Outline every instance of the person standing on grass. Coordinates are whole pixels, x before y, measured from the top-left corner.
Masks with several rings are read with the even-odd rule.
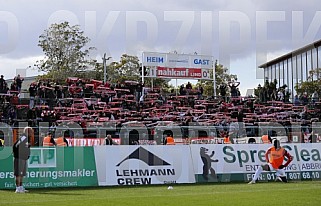
[[[273,146],[269,148],[266,152],[265,156],[267,163],[267,164],[258,167],[253,178],[248,184],[255,184],[260,175],[263,171],[276,171],[276,181],[287,182],[287,181],[284,168],[288,166],[291,162],[293,158],[284,148],[280,146],[280,144],[279,140],[275,139],[273,142]],[[283,165],[284,157],[287,157],[287,162]]]
[[[29,137],[31,137],[33,133],[33,129],[30,127],[25,127],[22,134],[13,145],[14,166],[14,173],[16,185],[16,188],[15,193],[24,193],[29,192],[23,186],[23,177],[26,176],[27,166],[27,161],[29,158],[30,154],[30,150]]]

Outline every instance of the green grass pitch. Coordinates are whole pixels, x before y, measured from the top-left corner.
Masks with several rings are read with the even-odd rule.
[[[250,186],[245,183],[205,184],[189,185],[173,185],[173,190],[167,190],[168,185],[145,186],[117,187],[81,188],[33,189],[29,193],[23,194],[16,194],[11,190],[0,190],[0,205],[12,206],[17,205],[21,206],[48,205],[62,206],[83,205],[95,206],[96,205],[131,205],[139,206],[148,205],[155,205],[159,206],[172,205],[186,206],[189,205],[195,206],[204,205],[208,206],[212,205],[219,206],[231,206],[235,205],[240,206],[253,206],[260,205],[264,206],[269,205],[312,206],[321,205],[321,181],[305,181],[301,182],[279,183],[281,182],[259,183]]]

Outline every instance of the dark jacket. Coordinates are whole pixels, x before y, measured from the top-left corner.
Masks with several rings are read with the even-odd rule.
[[[13,152],[14,158],[25,160],[29,159],[30,153],[30,146],[28,142],[28,137],[24,134],[21,136],[20,136],[14,144],[13,147]]]

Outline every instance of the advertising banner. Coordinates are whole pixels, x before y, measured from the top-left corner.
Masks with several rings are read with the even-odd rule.
[[[272,145],[264,144],[193,144],[189,145],[114,145],[87,147],[47,147],[31,148],[31,153],[28,163],[27,175],[24,179],[24,187],[29,188],[46,188],[69,187],[97,186],[162,184],[208,182],[234,182],[238,181],[249,182],[259,166],[266,163],[265,152]],[[306,144],[284,144],[283,147],[293,156],[293,160],[285,169],[288,181],[313,180],[321,180],[321,143],[308,143]],[[15,184],[13,169],[12,147],[1,147],[0,152],[0,189],[15,189]],[[263,172],[258,181],[275,181],[276,175],[272,172]]]
[[[104,138],[66,138],[67,142],[68,140],[68,145],[71,146],[91,146],[102,145],[104,141]]]
[[[168,54],[164,53],[148,52],[144,52],[143,55],[143,65],[146,66],[166,66],[167,64],[166,59],[167,59],[166,55]]]
[[[159,67],[157,67],[157,77],[174,78],[182,78],[197,79],[201,79],[202,75],[202,69],[196,69],[178,68]]]
[[[161,77],[178,78],[189,78],[200,77],[201,75],[201,69],[196,69],[178,68],[177,68],[159,67],[157,67],[157,77]]]
[[[98,186],[96,168],[94,158],[94,152],[93,147],[71,147],[73,148],[65,147],[40,147],[38,148],[31,148],[31,154],[28,163],[27,175],[24,179],[24,186],[27,188],[46,188],[67,187],[90,186]],[[0,160],[0,189],[15,189],[15,181],[13,171],[13,156],[11,155],[12,147],[4,147],[0,153],[6,157]]]
[[[189,68],[177,68],[161,67],[157,67],[156,70],[156,77],[160,78],[164,78],[183,79],[185,78],[190,79],[210,79],[210,71],[209,69]]]
[[[145,52],[143,54],[143,65],[149,67],[159,67],[180,68],[197,68],[212,69],[213,67],[213,60],[212,56],[202,55],[181,54],[167,53]]]
[[[266,164],[265,155],[266,150],[272,145],[264,144],[238,144],[234,145],[232,144],[228,145],[220,144],[207,144],[199,145],[193,144],[191,148],[193,163],[195,174],[195,178],[197,182],[219,182],[242,181],[247,182],[251,180],[257,168],[262,164]],[[283,145],[286,150],[293,156],[293,160],[288,167],[285,168],[288,180],[320,180],[321,176],[321,144],[316,143],[314,144],[293,144]],[[263,172],[259,180],[264,181],[274,181],[276,177],[274,173]]]
[[[197,67],[210,69],[213,68],[213,60],[212,56],[196,55],[190,57],[191,61],[190,67],[193,68],[197,68]]]
[[[166,64],[167,67],[178,68],[184,67],[187,68],[192,68],[190,67],[191,63],[191,59],[192,59],[190,55],[181,54],[177,54],[169,53],[170,54],[166,54],[167,59]]]
[[[188,145],[164,146],[158,145],[160,146],[126,146],[121,145],[117,146],[99,146],[95,147],[95,156],[97,168],[98,180],[100,186],[109,185],[140,185],[159,184],[182,183],[195,183],[195,181],[193,169],[190,152]]]
[[[92,146],[103,145],[104,143],[105,138],[66,138],[66,139],[68,142],[69,146]],[[113,139],[116,143],[120,144],[120,138],[113,138]]]

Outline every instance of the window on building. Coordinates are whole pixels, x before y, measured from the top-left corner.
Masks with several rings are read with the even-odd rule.
[[[317,68],[321,68],[321,49],[320,45],[317,49],[317,59],[318,57],[317,64],[318,62],[317,67]],[[321,77],[321,74],[320,75]]]
[[[271,78],[271,82],[273,82],[275,78],[275,65],[272,65],[271,67],[271,71],[272,75]]]
[[[284,73],[283,75],[284,71],[284,61],[283,61],[279,63],[279,70],[280,80],[279,85],[282,86],[284,85]]]
[[[293,58],[289,58],[287,61],[289,62],[287,62],[288,66],[288,75],[289,83],[288,88],[291,93],[292,98],[294,95],[293,96],[294,91],[293,86],[293,78],[294,80],[293,74],[292,59]]]
[[[295,88],[294,90],[295,86],[299,83],[298,67],[296,66],[298,66],[297,61],[297,56],[293,56],[292,59],[292,64],[293,72],[292,70],[293,74],[293,91],[295,91]]]
[[[310,50],[305,54],[307,54],[306,59],[307,73],[308,77],[311,76],[309,75],[311,70],[312,70],[311,63],[311,51]]]
[[[269,79],[269,83],[270,82],[274,79],[273,78],[272,66],[269,66],[269,77],[268,75]]]
[[[304,52],[303,54],[302,52],[300,59],[302,60],[300,61],[301,63],[302,79],[302,81],[307,81],[308,74],[307,74],[306,59],[306,52]]]
[[[312,61],[311,59],[312,63],[312,67],[314,71],[315,70],[317,69],[317,59],[318,61],[317,55],[317,51],[315,47],[313,50],[312,48]],[[318,74],[315,74],[313,78],[314,80],[318,79]]]
[[[282,61],[284,62],[284,84],[286,84],[289,88],[289,80],[288,71],[288,67],[287,60]]]

